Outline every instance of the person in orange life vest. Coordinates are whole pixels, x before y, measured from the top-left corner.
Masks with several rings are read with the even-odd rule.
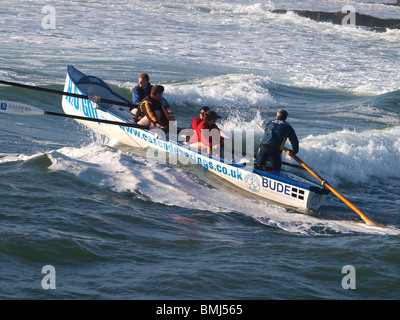
[[[192,121],[191,125],[193,130],[196,130],[197,126],[203,121],[203,117],[204,113],[210,110],[211,109],[207,106],[203,106],[200,110],[199,112],[199,116],[195,117]]]
[[[137,124],[145,126],[165,128],[168,128],[169,121],[171,120],[161,100],[162,95],[164,91],[164,87],[160,85],[156,85],[152,87],[150,94],[147,98],[142,101],[138,108],[135,119]]]
[[[206,111],[203,116],[203,120],[196,128],[195,132],[189,141],[190,143],[190,147],[201,151],[209,154],[213,154],[213,151],[220,155],[219,148],[224,148],[224,144],[223,137],[231,141],[230,137],[226,136],[218,127],[216,124],[217,119],[221,117],[214,111]]]

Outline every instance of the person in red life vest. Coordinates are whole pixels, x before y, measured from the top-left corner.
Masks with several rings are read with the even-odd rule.
[[[153,127],[168,128],[169,121],[172,121],[162,102],[161,98],[164,91],[164,87],[160,85],[156,85],[152,87],[150,95],[145,99],[141,103],[138,108],[136,115],[136,123],[140,125]]]
[[[193,119],[191,125],[193,130],[196,130],[197,126],[203,121],[203,117],[204,113],[210,110],[211,109],[207,106],[203,106],[200,110],[199,112],[199,116]]]
[[[221,117],[214,111],[206,111],[203,116],[203,121],[197,126],[195,131],[193,135],[189,141],[189,146],[192,148],[215,155],[220,156],[220,148],[224,148],[224,144],[223,137],[231,141],[230,137],[229,137],[220,130],[216,124],[216,121]]]

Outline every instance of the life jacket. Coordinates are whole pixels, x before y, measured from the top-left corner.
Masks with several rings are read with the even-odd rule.
[[[144,99],[140,104],[137,111],[135,121],[137,122],[139,121],[146,116],[149,120],[150,121],[155,124],[159,123],[155,114],[155,111],[159,110],[161,114],[160,121],[160,125],[167,125],[169,121],[169,117],[167,112],[161,100],[154,100],[150,95]]]
[[[212,136],[210,135],[210,131],[216,128],[219,132],[220,131],[219,127],[215,124],[210,126],[204,121],[202,121],[196,128],[196,129],[193,135],[190,139],[189,142],[193,143],[196,142],[200,142],[204,145],[208,147],[211,147],[217,143],[216,141],[212,141]],[[224,148],[224,141],[220,134],[218,134],[219,142],[221,148]],[[204,132],[202,131],[205,130]]]

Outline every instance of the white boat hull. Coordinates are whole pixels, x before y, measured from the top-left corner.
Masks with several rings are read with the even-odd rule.
[[[150,147],[160,151],[165,151],[182,163],[191,163],[203,166],[207,170],[242,189],[263,198],[289,206],[304,209],[319,209],[326,197],[327,192],[320,187],[308,181],[288,172],[282,171],[262,172],[241,164],[225,163],[219,158],[211,157],[207,154],[201,153],[175,141],[169,141],[163,133],[124,126],[77,120],[85,125],[113,139],[117,139],[120,143],[135,147],[146,148]],[[105,108],[96,108],[96,104],[91,101],[67,96],[63,96],[62,105],[64,113],[92,118],[129,123],[133,118],[129,111],[115,105],[109,105]],[[86,83],[83,90],[73,77],[82,73],[70,66],[67,74],[64,91],[85,95],[92,95],[111,94],[105,91],[99,92],[99,85],[95,83],[91,85]],[[116,96],[106,96],[116,100],[118,97],[126,102],[122,97]],[[93,94],[84,91],[94,90]],[[98,78],[88,77],[92,80]]]

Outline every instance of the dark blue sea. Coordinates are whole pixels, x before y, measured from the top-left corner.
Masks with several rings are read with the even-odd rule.
[[[274,9],[312,10],[324,12],[342,11],[344,1],[185,1],[26,1],[0,2],[0,79],[50,89],[63,90],[68,64],[103,80],[128,100],[141,72],[149,73],[151,83],[165,85],[165,95],[181,127],[188,126],[202,105],[208,105],[222,115],[219,125],[223,130],[252,129],[274,117],[279,107],[289,111],[288,121],[296,131],[300,141],[300,157],[370,218],[384,227],[369,226],[340,199],[331,193],[318,211],[303,211],[255,198],[218,178],[204,168],[190,165],[149,163],[144,150],[128,147],[97,133],[70,119],[47,116],[0,115],[0,299],[7,300],[82,300],[345,300],[400,299],[400,289],[400,29],[377,32],[370,28],[312,20],[292,12],[277,14]],[[62,113],[61,96],[12,86],[0,85],[0,99],[28,104],[44,110]],[[352,1],[356,12],[385,19],[400,19],[400,8],[375,2]],[[285,169],[319,184],[309,173],[293,168]],[[293,162],[287,155],[284,161]]]

